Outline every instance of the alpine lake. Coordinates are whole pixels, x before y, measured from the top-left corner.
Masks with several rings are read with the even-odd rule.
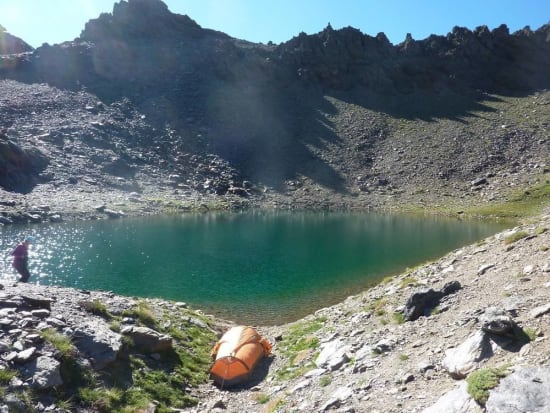
[[[239,324],[258,325],[276,325],[296,320],[321,308],[332,305],[366,289],[383,278],[442,256],[455,249],[480,240],[509,226],[505,223],[435,217],[418,217],[362,213],[279,212],[249,211],[237,213],[215,213],[92,221],[84,221],[22,226],[16,225],[0,227],[0,249],[4,258],[0,265],[0,283],[16,281],[16,273],[11,267],[10,252],[26,235],[33,235],[36,239],[30,250],[30,282],[89,290],[103,290],[127,296],[160,298],[188,303],[192,307]]]

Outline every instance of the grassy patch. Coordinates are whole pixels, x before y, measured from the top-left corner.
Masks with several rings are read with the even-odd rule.
[[[441,309],[437,306],[433,308],[430,311],[430,316],[432,316],[437,315],[441,313]]]
[[[527,232],[523,231],[518,231],[504,238],[504,244],[507,245],[512,244],[522,239],[527,237],[529,235]]]
[[[367,307],[367,311],[374,313],[376,316],[381,317],[386,315],[387,313],[385,307],[389,300],[385,297],[380,297],[370,302]]]
[[[321,387],[325,387],[331,384],[332,382],[332,377],[328,375],[325,375],[320,378],[319,384]]]
[[[58,332],[55,329],[50,328],[42,330],[40,334],[45,341],[50,343],[60,354],[62,358],[72,358],[76,353],[76,349],[69,337],[63,334]]]
[[[528,327],[526,328],[522,328],[518,326],[515,326],[513,330],[514,337],[519,341],[524,343],[528,343],[536,339],[537,333],[536,335],[536,330]]]
[[[282,381],[296,377],[304,373],[315,366],[313,363],[307,363],[298,367],[294,365],[294,361],[299,353],[305,350],[316,350],[319,346],[319,340],[313,333],[321,329],[326,319],[324,318],[318,318],[312,321],[308,321],[300,322],[290,327],[288,333],[279,344],[282,355],[289,361],[284,367],[277,372],[277,378]]]
[[[166,331],[173,339],[173,349],[160,354],[160,360],[155,360],[137,355],[131,355],[125,360],[119,360],[116,366],[111,369],[109,379],[112,386],[124,389],[123,396],[116,407],[121,411],[133,412],[143,408],[153,401],[157,404],[157,412],[171,412],[173,408],[184,408],[195,405],[198,401],[184,390],[189,387],[194,387],[207,381],[209,369],[211,363],[210,350],[216,339],[215,333],[207,327],[194,324],[191,320],[200,318],[200,316],[185,309],[178,311],[165,311],[159,320],[149,320],[153,313],[149,307],[140,306],[134,314],[148,315],[145,319],[149,324],[168,326]],[[201,317],[200,322],[207,325],[207,319]],[[131,383],[130,387],[126,388],[124,383]]]
[[[149,304],[145,301],[140,301],[136,306],[131,309],[123,311],[122,315],[128,317],[136,318],[143,324],[146,326],[154,329],[157,325],[157,321],[151,309]]]
[[[17,376],[18,372],[10,369],[1,369],[0,372],[0,385],[8,385],[13,378]]]
[[[509,200],[503,203],[495,203],[469,208],[466,213],[472,215],[491,216],[495,217],[515,219],[528,217],[541,213],[544,207],[550,205],[550,181],[545,182],[525,190],[516,192],[510,195]]]
[[[42,332],[44,339],[51,343],[62,354],[60,372],[65,384],[62,388],[56,390],[56,397],[60,400],[69,400],[73,406],[86,407],[98,412],[134,412],[142,410],[154,402],[157,413],[166,413],[196,405],[197,400],[186,390],[206,382],[211,362],[210,350],[217,338],[212,329],[208,328],[209,322],[207,318],[186,309],[175,309],[155,311],[149,303],[143,301],[122,315],[135,317],[141,323],[150,326],[157,326],[156,330],[163,331],[159,326],[166,326],[164,332],[169,333],[173,340],[172,349],[159,353],[159,357],[153,358],[137,353],[131,342],[124,341],[119,358],[102,371],[96,372],[79,363],[69,339],[52,329]],[[120,317],[114,316],[109,323],[116,323],[115,328],[119,329]]]
[[[483,406],[487,402],[489,395],[489,390],[497,386],[500,381],[500,379],[506,376],[507,367],[500,368],[489,368],[477,370],[469,375],[466,380],[467,384],[467,390],[474,400]]]
[[[405,318],[404,314],[399,312],[395,312],[392,314],[392,318],[395,324],[402,324],[406,321]]]
[[[80,306],[90,313],[109,319],[112,318],[106,307],[101,301],[95,299],[92,301],[81,301]]]
[[[419,285],[418,279],[409,276],[402,279],[399,286],[400,286],[401,289],[411,286],[413,287]]]
[[[267,394],[263,393],[259,393],[255,395],[255,399],[257,403],[261,404],[265,404],[270,401],[270,396]]]

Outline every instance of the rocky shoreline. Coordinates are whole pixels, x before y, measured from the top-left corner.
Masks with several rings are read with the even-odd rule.
[[[181,393],[195,397],[196,407],[174,407],[172,411],[197,412],[287,412],[291,411],[380,412],[517,412],[502,392],[516,391],[512,399],[521,404],[520,411],[544,412],[550,410],[550,398],[546,390],[550,384],[550,286],[548,249],[550,245],[550,215],[546,212],[515,228],[452,252],[438,260],[407,271],[330,308],[325,308],[297,322],[280,326],[256,326],[258,330],[274,344],[272,355],[261,363],[250,383],[237,389],[221,390],[209,383],[187,388]],[[62,385],[59,370],[63,358],[41,335],[41,331],[52,328],[70,338],[83,364],[97,371],[104,371],[127,350],[122,343],[129,338],[151,347],[144,352],[155,360],[167,341],[174,340],[166,328],[138,326],[137,317],[123,316],[144,301],[138,298],[116,296],[108,292],[93,292],[25,284],[4,283],[0,296],[0,317],[1,369],[20,373],[3,385],[2,411],[107,411],[96,406],[77,406],[67,409],[47,391]],[[200,326],[212,343],[231,323],[188,309],[184,303],[173,303],[160,300],[145,300],[154,313],[176,313],[181,329]],[[503,385],[490,391],[485,407],[475,402],[466,391],[466,378],[474,372],[503,368],[507,377],[502,380]],[[20,394],[29,388],[49,396],[28,403]],[[534,399],[524,400],[521,393],[530,394],[532,385],[539,389]],[[420,301],[428,307],[414,310],[421,317],[406,317]],[[99,216],[82,214],[86,219],[106,216],[104,211],[95,211]],[[428,294],[426,300],[413,301],[415,295]],[[450,283],[456,284],[445,294],[438,294]],[[153,403],[144,411],[155,412],[159,406]],[[118,327],[113,330],[113,317],[117,317]],[[142,213],[158,213],[153,208]]]
[[[259,329],[263,333],[275,339],[274,356],[265,380],[250,388],[225,393],[206,387],[207,400],[191,411],[265,411],[405,412],[550,412],[550,342],[548,338],[550,323],[550,260],[548,256],[550,215],[546,214],[528,223],[452,252],[438,260],[408,271],[330,308],[322,309],[300,321],[286,326]],[[466,391],[466,378],[473,372],[491,368],[504,368],[507,376],[502,385],[490,391],[485,408],[474,401]],[[442,288],[451,281],[459,283],[460,289],[443,297],[435,307],[415,321],[406,321],[399,315],[405,313],[412,294]],[[294,352],[289,350],[299,331],[309,331],[300,338],[316,344]]]

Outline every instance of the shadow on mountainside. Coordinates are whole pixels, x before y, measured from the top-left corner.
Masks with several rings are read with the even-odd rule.
[[[480,91],[468,94],[459,94],[450,92],[437,94],[418,91],[403,95],[382,95],[370,93],[364,90],[359,90],[346,93],[336,91],[331,95],[350,104],[354,104],[369,110],[386,114],[394,118],[410,120],[418,120],[430,122],[440,119],[446,119],[463,123],[465,117],[478,116],[473,112],[494,112],[495,110],[482,102],[492,101],[497,102],[502,100],[499,98]],[[524,97],[533,92],[525,92]]]

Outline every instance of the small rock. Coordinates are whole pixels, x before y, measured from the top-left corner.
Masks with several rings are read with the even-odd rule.
[[[529,313],[532,318],[537,318],[542,316],[550,312],[550,303],[548,303],[548,304],[534,308]]]
[[[477,273],[478,275],[482,275],[486,273],[486,271],[494,267],[496,265],[494,264],[485,264],[481,266],[478,269]]]

